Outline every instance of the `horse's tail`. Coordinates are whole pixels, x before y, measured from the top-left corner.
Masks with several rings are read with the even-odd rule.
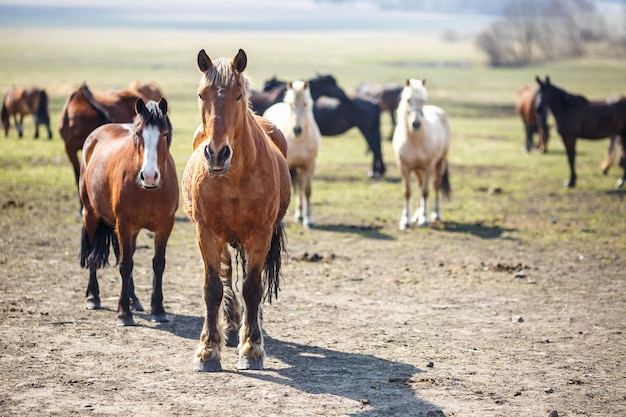
[[[282,256],[284,251],[285,233],[282,223],[279,223],[275,228],[273,232],[270,247],[265,260],[264,271],[264,283],[266,290],[265,299],[271,303],[273,296],[277,299],[280,288],[280,273],[282,261]]]
[[[47,125],[50,123],[48,108],[48,97],[46,92],[42,89],[43,90],[39,90],[39,102],[37,108],[35,111],[35,118],[39,124],[40,123]]]
[[[85,97],[94,109],[103,116],[105,120],[105,124],[114,122],[110,114],[93,96],[85,82],[81,87],[83,93]]]
[[[117,261],[119,254],[119,244],[113,227],[100,218],[96,231],[93,247],[90,246],[86,230],[83,226],[82,232],[80,254],[80,265],[84,268],[102,268],[109,265],[108,261],[110,246],[113,245]]]
[[[8,133],[8,129],[10,124],[9,114],[6,105],[6,95],[3,100],[0,118],[4,129],[5,129],[5,134]]]
[[[449,179],[449,175],[448,164],[446,160],[444,170],[441,181],[441,189],[444,197],[446,198],[450,198],[451,192],[451,188]]]

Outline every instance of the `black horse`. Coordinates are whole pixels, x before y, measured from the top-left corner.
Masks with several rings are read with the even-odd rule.
[[[309,80],[310,91],[314,102],[314,116],[322,135],[327,136],[334,136],[342,134],[351,128],[356,127],[360,130],[367,142],[369,149],[373,155],[372,170],[367,174],[372,178],[379,178],[384,175],[386,168],[382,158],[380,124],[380,107],[377,101],[363,97],[349,97],[338,85],[334,77],[330,75],[321,75]],[[275,77],[265,82],[264,91],[269,92],[279,91],[287,83]],[[253,103],[253,109],[258,112]]]
[[[562,139],[566,149],[570,168],[570,177],[566,187],[575,187],[576,183],[575,161],[576,145],[576,138],[597,140],[617,135],[621,137],[622,150],[626,150],[626,97],[595,101],[589,101],[583,96],[571,94],[551,83],[549,76],[544,82],[536,76],[540,89],[541,96],[539,108],[549,108],[556,120],[558,132]],[[626,180],[626,155],[623,151],[619,165],[625,170],[623,176],[618,182],[618,186],[622,186]]]

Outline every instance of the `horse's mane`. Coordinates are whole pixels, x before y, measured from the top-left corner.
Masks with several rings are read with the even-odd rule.
[[[571,103],[582,104],[590,104],[587,98],[581,95],[572,94],[561,88],[553,84],[549,84],[553,91],[553,93],[556,92],[555,96],[561,104],[566,104],[567,102]]]
[[[237,82],[237,71],[232,67],[231,60],[226,58],[218,58],[213,61],[211,66],[203,75],[200,82],[200,87],[215,85],[219,87],[229,87],[235,85]],[[244,97],[246,103],[246,107],[249,107],[249,101],[251,94],[251,82],[247,75],[243,72],[239,74],[243,83]]]
[[[83,83],[81,87],[83,94],[95,110],[102,115],[105,119],[105,123],[112,123],[113,119],[110,114],[93,96],[86,83]]]

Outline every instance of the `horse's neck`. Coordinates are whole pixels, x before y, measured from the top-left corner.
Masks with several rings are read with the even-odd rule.
[[[233,161],[239,161],[244,164],[252,164],[256,161],[259,148],[265,145],[265,133],[256,121],[254,117],[254,113],[248,109],[244,117],[238,137],[234,138],[232,146],[233,148]]]

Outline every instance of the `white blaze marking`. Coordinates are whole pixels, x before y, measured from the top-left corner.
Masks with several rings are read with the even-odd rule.
[[[158,156],[157,147],[160,137],[160,130],[155,126],[148,126],[143,128],[144,150],[143,164],[141,171],[143,174],[143,178],[142,182],[144,186],[153,187],[158,186],[158,180],[160,176],[157,161]]]

